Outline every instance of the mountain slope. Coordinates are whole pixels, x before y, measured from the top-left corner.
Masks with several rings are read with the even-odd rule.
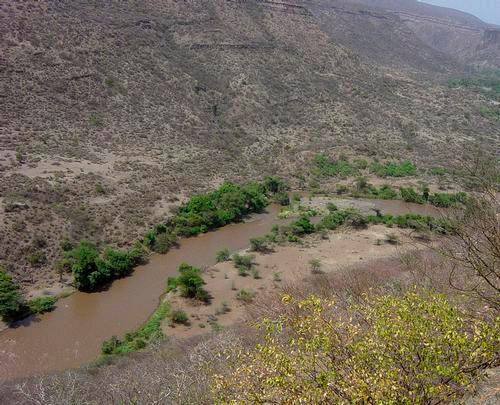
[[[388,23],[395,32],[403,31],[408,41],[392,53],[379,60],[365,60],[360,47],[348,48],[348,35],[340,42],[328,29],[321,3],[211,0],[186,2],[169,1],[68,1],[10,2],[0,5],[1,54],[0,197],[5,211],[0,213],[0,264],[25,285],[51,283],[58,278],[54,270],[62,239],[90,238],[100,243],[121,246],[134,240],[152,224],[164,218],[179,199],[225,180],[244,180],[278,172],[301,186],[307,178],[310,159],[318,151],[397,158],[412,158],[422,167],[455,158],[457,151],[474,142],[494,148],[498,147],[499,123],[479,113],[486,100],[477,95],[454,90],[398,70],[389,60],[396,53],[402,65],[413,54],[412,70],[428,75],[437,66],[442,70],[457,69],[455,62],[423,43],[391,16]],[[358,24],[361,33],[366,27],[361,19]],[[383,33],[383,27],[370,32]]]
[[[463,63],[472,64],[478,67],[500,67],[497,56],[500,43],[500,28],[485,23],[473,15],[460,11],[428,4],[414,0],[349,0],[350,3],[370,8],[374,7],[396,17],[420,39],[428,46],[449,56],[456,58]],[[337,1],[327,2],[333,4]]]

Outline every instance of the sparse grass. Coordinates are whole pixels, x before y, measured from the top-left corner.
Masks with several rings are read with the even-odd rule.
[[[240,276],[244,276],[248,275],[248,272],[250,272],[253,266],[254,255],[245,255],[235,254],[232,256],[232,260],[235,266],[238,270],[238,272]]]
[[[236,295],[236,299],[245,303],[246,304],[252,303],[256,295],[254,291],[246,289],[240,289]]]
[[[230,253],[229,249],[225,248],[222,249],[216,252],[216,259],[217,263],[222,262],[229,261],[230,259]]]
[[[385,238],[387,243],[394,245],[400,244],[399,243],[399,239],[398,235],[397,235],[393,233],[388,233]]]
[[[170,318],[173,323],[179,324],[183,324],[185,325],[189,323],[189,317],[185,311],[181,309],[176,309],[170,313]]]
[[[321,261],[318,259],[313,259],[309,261],[310,270],[312,274],[323,274],[322,265]]]

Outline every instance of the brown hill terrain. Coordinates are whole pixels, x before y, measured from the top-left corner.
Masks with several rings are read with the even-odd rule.
[[[456,150],[469,150],[474,143],[498,151],[500,128],[497,120],[480,113],[488,102],[482,95],[447,88],[444,76],[435,76],[435,72],[459,72],[462,66],[445,51],[426,41],[399,16],[382,12],[349,14],[352,4],[320,1],[298,2],[204,0],[196,1],[69,1],[5,2],[0,7],[1,122],[0,127],[0,200],[4,208],[0,215],[0,264],[25,285],[49,285],[57,278],[54,269],[61,239],[91,238],[102,244],[125,245],[166,215],[178,198],[210,187],[223,180],[243,180],[277,172],[299,185],[307,178],[310,156],[319,151],[394,158],[411,158],[421,167],[443,164],[457,157]],[[488,44],[482,52],[490,59],[499,57]],[[495,33],[485,36],[495,43]],[[343,21],[338,30],[332,25]]]
[[[396,19],[419,38],[424,44],[461,62],[474,65],[478,67],[499,67],[498,52],[500,44],[500,28],[485,23],[476,17],[464,12],[428,4],[414,0],[348,0],[348,2],[364,9],[376,8],[385,13],[387,18],[391,16]],[[335,4],[336,2],[325,1]]]

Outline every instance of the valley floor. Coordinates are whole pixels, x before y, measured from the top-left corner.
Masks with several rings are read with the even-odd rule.
[[[397,267],[398,257],[403,253],[424,247],[413,240],[408,230],[387,228],[381,224],[362,230],[343,229],[329,233],[324,240],[319,234],[305,238],[301,244],[291,244],[273,247],[270,252],[255,254],[254,269],[257,279],[250,273],[245,277],[238,275],[238,271],[231,261],[216,264],[205,271],[203,276],[206,283],[205,288],[213,298],[208,305],[183,298],[177,294],[169,295],[172,310],[182,309],[189,315],[190,321],[187,325],[172,324],[168,319],[164,321],[163,329],[164,335],[179,338],[192,337],[203,333],[210,327],[226,327],[245,320],[248,316],[246,309],[248,303],[243,302],[237,298],[239,291],[244,290],[256,295],[251,301],[258,301],[263,297],[280,291],[288,285],[300,283],[305,278],[322,276],[311,272],[311,261],[319,260],[321,272],[327,275],[346,268],[358,266],[369,267],[375,272],[388,270]],[[399,241],[396,245],[385,241],[388,234],[396,235]],[[247,250],[242,253],[252,253]]]

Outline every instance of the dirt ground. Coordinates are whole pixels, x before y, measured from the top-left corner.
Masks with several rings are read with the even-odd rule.
[[[326,240],[317,235],[306,238],[302,244],[290,244],[283,246],[275,246],[272,252],[265,254],[255,254],[254,267],[258,274],[257,279],[251,273],[245,277],[239,275],[237,270],[231,261],[220,263],[206,270],[203,276],[206,283],[205,288],[213,298],[208,306],[182,297],[172,292],[168,298],[173,310],[182,308],[189,316],[190,321],[188,325],[175,325],[168,319],[163,322],[163,331],[165,335],[180,338],[192,337],[213,328],[228,326],[246,319],[246,304],[236,298],[238,292],[242,289],[255,293],[254,300],[258,300],[260,296],[279,290],[281,284],[295,282],[312,275],[310,260],[318,260],[321,264],[320,271],[327,273],[336,272],[343,268],[358,264],[364,265],[383,259],[389,259],[406,251],[420,248],[409,236],[407,230],[388,228],[377,224],[364,230],[358,231],[344,229],[331,232]],[[386,243],[386,234],[397,234],[399,240],[398,244]]]

